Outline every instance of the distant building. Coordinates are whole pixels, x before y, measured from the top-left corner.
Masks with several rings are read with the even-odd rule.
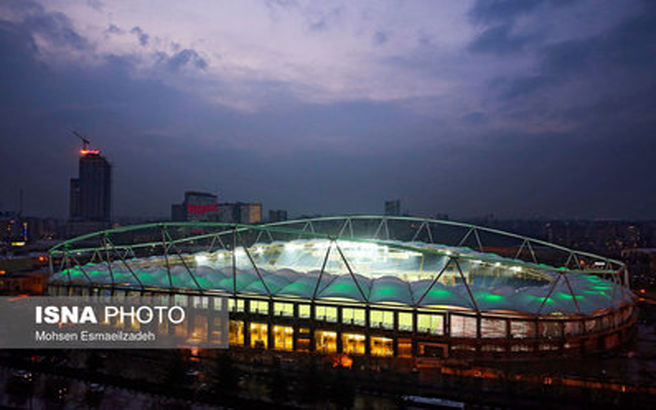
[[[388,216],[399,216],[401,215],[401,211],[400,200],[393,200],[389,201],[385,201],[385,215]]]
[[[206,222],[219,220],[219,207],[216,195],[210,193],[194,191],[186,191],[184,200],[182,204],[173,204],[171,208],[171,217],[172,221],[199,221]]]
[[[287,212],[286,210],[269,210],[269,215],[268,222],[278,222],[285,221],[288,219]]]
[[[69,217],[68,236],[74,236],[109,227],[111,220],[112,167],[105,157],[101,156],[99,151],[85,148],[80,150],[79,169],[78,178],[71,178],[70,185]]]
[[[70,179],[70,220],[110,222],[111,218],[111,200],[112,166],[97,150],[82,150],[79,162],[79,177]]]
[[[262,223],[262,207],[261,203],[247,203],[237,202],[235,203],[223,203],[219,204],[219,221],[230,223],[253,224]]]

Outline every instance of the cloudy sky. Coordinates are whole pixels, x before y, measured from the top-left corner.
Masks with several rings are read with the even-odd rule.
[[[465,1],[330,1],[260,0],[244,1],[0,0],[0,209],[16,209],[19,189],[24,189],[25,213],[66,217],[68,210],[68,180],[76,174],[78,141],[69,130],[86,134],[114,165],[114,216],[165,216],[188,188],[219,193],[221,201],[261,201],[265,209],[286,208],[292,216],[304,214],[381,213],[385,199],[401,198],[403,211],[425,216],[443,213],[460,218],[492,213],[500,217],[613,218],[656,218],[656,5],[653,1],[545,0]]]

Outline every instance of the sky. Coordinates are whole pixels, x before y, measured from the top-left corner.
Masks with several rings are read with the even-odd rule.
[[[344,1],[248,0],[244,1],[0,0],[0,210],[16,210],[21,188],[24,193],[24,214],[65,218],[68,213],[69,178],[77,176],[79,141],[70,130],[84,134],[113,163],[113,211],[114,216],[167,217],[172,203],[181,203],[185,189],[217,193],[221,202],[255,201],[267,209],[288,209],[289,215],[382,214],[384,200],[401,199],[403,212],[426,217],[444,213],[455,219],[492,214],[501,218],[655,219],[656,207],[656,3],[652,1],[547,0],[421,1]]]

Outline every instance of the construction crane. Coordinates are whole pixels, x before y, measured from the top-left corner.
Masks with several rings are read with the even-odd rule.
[[[90,142],[90,140],[84,136],[73,130],[72,133],[79,138],[82,142],[82,147],[80,150],[80,154],[84,156],[88,155],[89,154],[97,155],[101,152],[98,150],[94,150],[89,148]]]
[[[87,151],[88,151],[89,146],[90,144],[90,140],[85,137],[77,132],[73,130],[72,133],[79,138],[82,142],[82,150]]]

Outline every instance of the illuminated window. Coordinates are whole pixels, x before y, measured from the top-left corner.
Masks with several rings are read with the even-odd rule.
[[[443,334],[443,318],[441,315],[421,314],[417,314],[417,331],[420,332],[435,334]]]
[[[365,325],[365,311],[366,310],[362,309],[342,308],[342,323],[348,324]]]
[[[293,334],[294,332],[292,327],[284,326],[273,326],[274,336],[274,349],[280,350],[291,351],[293,348]]]
[[[297,340],[296,351],[303,351],[307,352],[310,351],[310,329],[306,328],[297,328]]]
[[[174,305],[179,306],[187,306],[187,299],[188,299],[187,295],[176,294],[175,296],[174,294]]]
[[[580,321],[570,321],[565,323],[565,335],[568,336],[574,336],[579,335],[583,333],[583,323]]]
[[[274,314],[278,316],[281,316],[292,317],[294,313],[293,307],[293,303],[287,303],[275,302],[274,305]]]
[[[188,341],[197,343],[203,341],[207,338],[208,326],[208,321],[206,316],[202,315],[197,315],[193,317],[193,327],[189,335]]]
[[[228,299],[228,305],[229,311],[234,312],[243,312],[245,303],[244,300],[240,299]],[[221,298],[215,298],[214,303],[215,310],[220,310],[221,306]]]
[[[484,345],[482,346],[481,347],[481,351],[484,352],[505,352],[506,348],[502,345]]]
[[[388,311],[374,310],[370,310],[370,326],[373,328],[379,328],[394,329],[394,312]]]
[[[268,314],[269,301],[259,301],[251,300],[250,303],[250,313]]]
[[[483,318],[481,321],[481,337],[486,338],[506,338],[506,321],[502,319],[492,319]]]
[[[310,318],[311,308],[310,310],[310,305],[306,304],[302,304],[298,306],[299,313],[299,317],[302,318]]]
[[[205,296],[193,296],[192,299],[192,303],[194,308],[199,309],[207,309],[208,307],[209,302],[209,298]]]
[[[539,327],[540,331],[539,332],[540,336],[546,338],[558,338],[562,336],[561,331],[561,323],[557,321],[539,321]]]
[[[316,330],[315,333],[315,350],[322,353],[335,353],[337,350],[337,344],[336,342],[337,336],[336,332],[330,331],[326,331]]]
[[[221,317],[214,317],[209,320],[213,320],[211,331],[208,338],[208,342],[211,344],[222,344],[225,339],[224,326],[224,322]],[[241,328],[241,344],[243,344],[243,325],[242,321],[237,323],[242,323]],[[228,340],[230,344],[230,321],[228,324]]]
[[[337,322],[337,308],[328,306],[315,306],[315,320],[322,320],[330,322]]]
[[[413,329],[413,315],[412,313],[404,312],[399,312],[398,314],[399,326],[399,330],[404,331],[412,331]]]
[[[365,335],[359,334],[353,334],[343,333],[342,336],[342,343],[343,353],[350,354],[365,354]]]
[[[412,357],[412,339],[406,338],[399,338],[397,344],[398,352],[398,356],[401,357]]]
[[[268,329],[267,324],[261,323],[250,323],[250,347],[261,348],[266,349],[268,344]]]
[[[451,336],[455,337],[472,338],[476,338],[477,334],[476,327],[477,321],[475,317],[462,316],[458,315],[451,315]]]
[[[370,337],[371,349],[371,354],[374,356],[393,356],[393,339],[389,338],[381,337]]]
[[[528,321],[523,321],[511,320],[511,338],[530,338],[534,337],[535,333],[535,326],[534,322]]]

